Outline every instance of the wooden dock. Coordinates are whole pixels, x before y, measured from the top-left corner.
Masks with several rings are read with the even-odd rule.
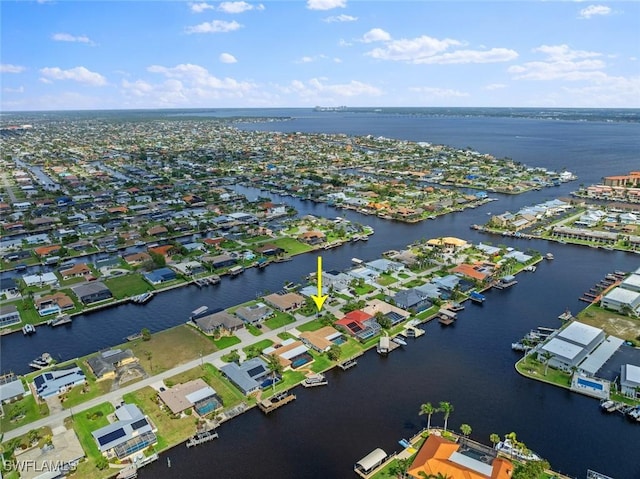
[[[346,370],[351,368],[357,365],[357,357],[361,356],[363,354],[361,353],[351,357],[344,361],[338,364],[338,367],[342,369],[342,370]]]
[[[295,394],[287,392],[281,393],[271,398],[260,401],[258,405],[261,411],[267,414],[291,402],[296,399]]]
[[[204,443],[209,442],[219,437],[217,431],[205,431],[197,434],[189,439],[186,443],[187,448],[193,447]]]

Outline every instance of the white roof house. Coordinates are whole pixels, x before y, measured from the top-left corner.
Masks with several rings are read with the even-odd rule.
[[[600,343],[605,337],[604,331],[600,329],[580,322],[575,321],[558,333],[557,337],[574,344],[588,348],[590,352],[594,345]]]
[[[58,279],[53,272],[47,272],[47,273],[31,275],[26,275],[22,278],[25,282],[27,286],[39,285],[43,285],[45,284],[49,285],[53,285],[58,283]]]
[[[586,356],[586,352],[583,347],[576,345],[555,337],[542,346],[541,351],[545,351],[553,354],[553,358],[548,362],[551,366],[563,369],[569,368],[576,365]]]
[[[620,287],[617,287],[609,292],[601,299],[600,306],[609,309],[620,312],[626,307],[636,311],[640,310],[640,292],[634,291]]]
[[[640,397],[640,392],[635,388],[640,388],[640,366],[629,364],[625,364],[621,366],[620,384],[621,388],[621,392],[627,396],[634,397]]]
[[[634,273],[625,279],[620,283],[620,287],[631,291],[640,292],[640,274],[636,274]]]

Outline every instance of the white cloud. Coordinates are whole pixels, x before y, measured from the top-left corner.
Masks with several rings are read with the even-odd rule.
[[[3,91],[9,93],[24,93],[25,89],[24,90],[24,86],[21,86],[17,88],[13,88],[7,87],[3,88]]]
[[[248,102],[258,101],[261,94],[255,84],[241,81],[231,78],[219,78],[213,75],[204,67],[193,64],[180,64],[172,67],[157,65],[148,66],[147,71],[161,75],[165,78],[157,82],[153,82],[142,80],[133,81],[123,80],[121,84],[123,94],[131,106],[161,107],[178,106],[201,106],[207,104],[218,104],[227,99],[230,105],[235,104],[240,100]]]
[[[307,0],[307,8],[313,10],[328,10],[336,8],[346,8],[346,0]]]
[[[391,40],[391,35],[383,29],[377,28],[373,28],[364,34],[361,41],[365,43],[369,43],[381,41],[387,41]]]
[[[219,57],[219,61],[223,63],[231,64],[233,63],[237,63],[237,59],[232,55],[228,53],[221,53]]]
[[[96,44],[85,35],[74,36],[74,35],[67,33],[56,33],[51,36],[54,41],[69,42],[75,42],[88,44],[94,45]]]
[[[432,87],[412,87],[408,90],[418,93],[425,94],[426,96],[438,98],[446,98],[467,97],[470,95],[468,93],[457,90]]]
[[[457,64],[480,63],[491,63],[511,61],[518,57],[518,53],[512,49],[502,48],[495,48],[475,50],[467,49],[454,49],[465,44],[461,41],[449,38],[439,39],[424,35],[415,38],[392,40],[390,33],[378,28],[374,28],[365,34],[360,41],[366,43],[383,42],[384,46],[378,47],[365,53],[366,55],[379,60],[399,61],[416,64]]]
[[[325,99],[329,101],[338,101],[359,96],[379,96],[383,94],[380,89],[369,84],[354,80],[347,83],[331,84],[324,78],[313,78],[306,82],[298,80],[294,80],[287,86],[281,88],[285,94],[296,94],[307,100],[312,99]]]
[[[342,15],[332,16],[326,17],[326,18],[322,20],[328,23],[343,22],[353,22],[358,20],[358,17],[350,16],[352,15],[340,14]]]
[[[302,63],[309,63],[314,61],[312,57],[306,56],[305,56],[301,58],[299,62]]]
[[[605,108],[618,107],[627,107],[636,108],[640,107],[640,76],[627,78],[623,77],[612,77],[604,74],[600,79],[591,85],[580,88],[566,87],[562,89],[562,93],[559,95],[561,104],[567,104],[567,100],[573,104],[583,107],[601,107]]]
[[[502,89],[507,87],[507,85],[506,84],[498,83],[493,83],[485,86],[484,89],[490,91]]]
[[[597,15],[604,16],[608,15],[613,11],[610,7],[602,5],[591,5],[587,7],[580,10],[579,14],[579,18],[586,19],[590,19],[592,16]]]
[[[219,20],[214,20],[210,22],[205,22],[194,26],[190,26],[185,29],[186,33],[192,34],[193,33],[224,33],[234,31],[244,26],[235,21],[230,22]]]
[[[201,2],[199,3],[189,3],[190,10],[194,13],[201,13],[207,10],[214,9],[215,7],[205,2]]]
[[[99,73],[93,72],[82,66],[81,66],[66,70],[63,70],[58,67],[46,67],[41,69],[40,72],[45,82],[53,80],[72,80],[92,86],[103,86],[107,84],[106,78]]]
[[[231,2],[226,1],[221,3],[218,7],[218,10],[229,14],[237,14],[252,10],[254,9],[263,10],[266,8],[261,4],[257,5],[253,5],[243,1],[239,1]]]
[[[461,42],[451,39],[440,40],[427,36],[423,36],[412,39],[403,39],[390,41],[383,47],[377,48],[366,53],[371,57],[382,60],[405,61],[415,63],[421,62],[427,58],[437,54],[446,50],[450,47],[460,45]]]
[[[320,55],[310,56],[304,56],[299,59],[294,63],[309,63],[321,60],[325,60],[329,57],[323,54],[318,54]]]
[[[564,44],[552,46],[544,45],[533,50],[537,53],[544,53],[548,57],[543,61],[534,61],[509,67],[507,71],[514,75],[514,79],[549,80],[563,79],[569,81],[590,80],[596,80],[605,74],[600,71],[606,66],[602,60],[595,58],[602,55],[596,52],[573,50]]]
[[[8,64],[0,64],[0,73],[20,73],[26,70],[26,67],[18,65]]]

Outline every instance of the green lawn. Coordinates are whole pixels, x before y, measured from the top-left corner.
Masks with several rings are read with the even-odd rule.
[[[335,365],[335,362],[331,361],[325,354],[319,354],[314,351],[309,350],[310,353],[314,359],[314,361],[310,366],[311,370],[317,373],[325,371]]]
[[[142,274],[134,273],[106,279],[104,280],[104,284],[109,288],[116,299],[121,299],[143,293],[155,289],[140,275]]]
[[[398,279],[392,276],[392,275],[388,273],[384,273],[380,275],[376,281],[379,284],[383,286],[387,286],[394,283],[398,281]]]
[[[218,350],[222,350],[235,345],[241,342],[239,338],[235,336],[224,336],[219,339],[213,341],[213,342]]]
[[[242,349],[248,354],[250,349],[262,351],[264,349],[273,345],[274,344],[272,340],[268,339],[265,339],[248,346]]]
[[[360,286],[354,288],[357,295],[363,295],[371,292],[375,290],[376,288],[368,284],[362,284],[364,285]]]
[[[311,246],[301,242],[293,238],[284,237],[276,240],[272,241],[272,243],[279,247],[284,249],[289,255],[295,255],[308,252],[314,249]]]
[[[256,337],[261,335],[263,334],[261,329],[259,329],[255,326],[251,324],[246,324],[245,327],[249,333]]]
[[[274,311],[274,316],[264,321],[264,324],[269,328],[273,330],[291,323],[295,322],[295,318],[288,314],[278,311]]]
[[[301,372],[288,370],[283,373],[283,380],[277,383],[275,387],[275,393],[290,389],[295,386],[301,382],[305,379],[305,374]],[[269,387],[263,391],[262,398],[266,398],[272,396],[274,393],[274,387]]]
[[[77,406],[77,405],[105,394],[110,391],[113,380],[107,379],[100,381],[96,381],[95,377],[89,372],[89,368],[84,364],[80,364],[81,369],[84,371],[88,381],[85,384],[76,386],[61,396],[62,406],[67,409]]]
[[[311,321],[298,326],[296,326],[296,329],[301,332],[310,331],[315,331],[325,326],[322,321],[321,319],[315,319]]]
[[[547,368],[543,362],[538,361],[529,355],[530,356],[526,356],[516,363],[516,367],[519,372],[528,377],[551,383],[562,387],[569,388],[571,383],[571,376],[570,374],[551,367]],[[547,370],[545,376],[545,368]]]
[[[92,408],[77,414],[73,415],[73,427],[84,450],[90,460],[95,461],[102,456],[91,433],[96,430],[109,424],[108,415],[115,411],[114,407],[110,402],[106,402]]]
[[[31,394],[18,401],[3,405],[4,414],[0,420],[0,429],[6,432],[37,420],[48,415],[49,411],[46,403],[38,404]]]
[[[347,337],[347,341],[340,345],[341,350],[340,359],[343,360],[350,358],[357,354],[361,353],[364,349],[363,345],[358,341],[352,338]]]

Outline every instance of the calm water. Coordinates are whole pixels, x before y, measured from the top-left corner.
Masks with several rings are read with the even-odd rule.
[[[267,417],[254,410],[222,426],[219,441],[190,450],[183,446],[170,450],[171,470],[164,459],[141,471],[141,477],[212,477],[231,478],[260,477],[350,478],[353,463],[378,446],[392,453],[400,438],[412,435],[427,423],[417,413],[422,402],[450,401],[456,407],[448,423],[456,430],[463,422],[472,425],[474,438],[487,443],[489,434],[513,432],[561,471],[582,478],[589,467],[619,479],[640,478],[640,428],[619,417],[600,414],[597,401],[519,377],[512,367],[518,356],[510,350],[510,343],[535,326],[558,326],[557,315],[567,307],[576,312],[585,306],[576,299],[608,272],[618,269],[631,270],[640,266],[640,256],[534,241],[491,237],[469,229],[469,224],[486,222],[487,212],[499,213],[567,194],[581,183],[590,184],[609,174],[621,174],[639,167],[640,127],[637,123],[575,122],[524,118],[432,117],[396,115],[308,113],[289,122],[247,125],[251,128],[369,134],[464,146],[538,166],[569,169],[581,177],[577,182],[521,196],[499,196],[500,201],[417,225],[389,222],[290,198],[278,198],[297,207],[301,213],[344,218],[374,226],[376,233],[370,240],[323,252],[325,269],[344,269],[351,265],[350,258],[375,259],[385,250],[400,248],[417,238],[449,235],[554,253],[556,260],[542,264],[536,273],[519,275],[519,283],[507,291],[491,291],[484,306],[467,305],[455,327],[442,328],[436,323],[426,325],[427,334],[385,359],[368,352],[354,369],[329,373],[329,387],[309,390],[297,389],[298,401]],[[76,318],[71,328],[40,328],[35,336],[10,335],[1,338],[1,369],[25,373],[28,361],[45,350],[60,359],[74,358],[121,342],[125,336],[148,326],[153,332],[182,323],[197,306],[226,307],[245,301],[262,292],[279,290],[287,279],[297,281],[315,269],[316,255],[304,255],[289,263],[275,264],[263,271],[251,270],[214,288],[186,287],[159,295],[145,306],[125,305]],[[431,422],[442,425],[442,416],[435,415]],[[236,187],[251,197],[257,191]]]

